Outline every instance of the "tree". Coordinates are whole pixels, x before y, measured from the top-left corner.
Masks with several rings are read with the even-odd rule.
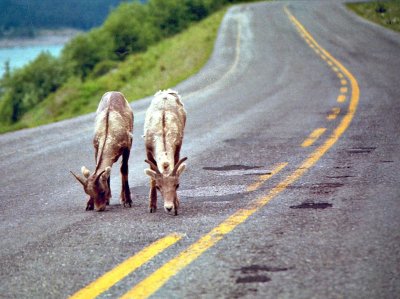
[[[186,0],[150,0],[148,4],[151,15],[150,16],[153,23],[158,29],[160,32],[162,37],[167,37],[177,33],[184,29],[189,25],[190,21],[190,17],[187,9]]]
[[[47,52],[43,52],[31,63],[25,67],[17,70],[9,74],[9,78],[1,80],[1,86],[3,90],[3,94],[1,102],[0,116],[3,123],[11,124],[16,122],[29,110],[45,99],[49,94],[53,92],[65,82],[69,74],[60,61]]]
[[[146,50],[149,45],[150,45],[161,38],[155,26],[149,20],[148,6],[137,3],[123,3],[115,10],[109,16],[104,25],[104,29],[113,40],[114,44],[113,53],[119,60],[123,60],[128,54]]]
[[[74,74],[84,79],[91,73],[97,63],[101,61],[114,58],[113,51],[114,46],[113,39],[104,29],[96,29],[86,34],[81,34],[76,37],[64,47],[62,54],[62,60],[68,67],[72,69]]]

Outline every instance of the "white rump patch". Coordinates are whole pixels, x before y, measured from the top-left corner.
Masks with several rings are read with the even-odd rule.
[[[158,98],[162,98],[170,100],[172,99],[176,101],[179,105],[183,106],[183,104],[180,96],[177,91],[170,89],[166,89],[168,90],[161,90],[157,92],[154,96]]]

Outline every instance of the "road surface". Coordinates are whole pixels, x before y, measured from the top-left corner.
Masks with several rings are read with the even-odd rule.
[[[363,20],[347,10],[340,1],[294,1],[246,4],[232,7],[222,23],[212,58],[198,74],[175,87],[182,95],[188,114],[182,156],[188,156],[187,171],[182,175],[179,193],[181,200],[180,214],[174,217],[160,209],[151,215],[148,210],[148,178],[143,174],[145,153],[142,137],[144,116],[150,97],[134,103],[135,119],[134,142],[129,163],[129,179],[133,200],[133,208],[123,208],[119,203],[119,165],[114,165],[111,184],[114,195],[106,212],[85,212],[86,198],[81,187],[68,171],[78,172],[82,165],[94,169],[92,141],[94,114],[37,128],[0,135],[1,190],[0,197],[1,259],[0,298],[19,298],[155,298],[397,298],[400,291],[400,99],[400,35]]]

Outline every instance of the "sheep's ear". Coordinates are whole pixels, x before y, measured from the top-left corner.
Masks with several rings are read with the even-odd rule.
[[[157,174],[156,172],[148,168],[144,170],[144,173],[154,179],[156,178]]]
[[[88,178],[90,175],[90,171],[84,166],[82,166],[81,171],[84,176],[84,177]]]
[[[184,163],[183,163],[178,167],[177,174],[179,176],[180,176],[186,168],[186,164]]]

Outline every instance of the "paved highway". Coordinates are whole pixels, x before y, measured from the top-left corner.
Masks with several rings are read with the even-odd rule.
[[[133,208],[123,208],[119,203],[119,166],[114,164],[111,183],[114,196],[106,212],[85,212],[86,200],[82,188],[70,174],[70,170],[78,172],[82,165],[94,169],[92,141],[94,114],[37,128],[0,135],[1,192],[0,197],[1,256],[0,261],[0,298],[7,298],[183,298],[397,298],[400,291],[400,100],[400,35],[363,20],[347,10],[340,1],[291,1],[247,4],[231,7],[222,23],[212,58],[198,74],[175,87],[181,94],[189,116],[181,156],[188,156],[187,170],[182,177],[179,192],[181,200],[180,214],[176,217],[159,210],[151,215],[148,210],[148,180],[144,173],[143,121],[149,98],[131,104],[135,113],[134,145],[131,152],[129,181],[133,200]]]

